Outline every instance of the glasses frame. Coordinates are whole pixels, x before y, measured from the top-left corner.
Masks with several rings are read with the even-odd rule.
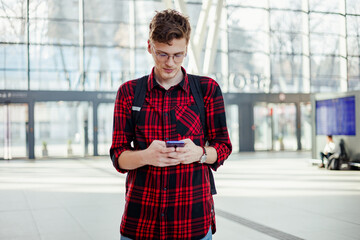
[[[186,51],[182,53],[178,53],[172,54],[171,55],[161,51],[157,50],[153,44],[151,44],[154,53],[158,61],[163,62],[167,62],[170,58],[171,57],[175,63],[181,63],[187,55],[187,51],[185,50]]]

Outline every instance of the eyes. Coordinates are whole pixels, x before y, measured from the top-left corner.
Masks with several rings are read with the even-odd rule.
[[[158,58],[165,60],[166,60],[170,57],[173,56],[174,60],[179,59],[177,60],[182,60],[185,56],[185,54],[177,53],[179,54],[169,55],[165,53],[157,53],[155,54],[159,57]]]
[[[153,45],[153,50],[157,59],[162,62],[168,61],[168,58],[169,60],[171,56],[173,58],[174,62],[179,63],[183,61],[183,60],[186,56],[186,52],[182,53],[177,53],[173,55],[170,55],[166,53],[162,52],[158,52],[156,48]]]

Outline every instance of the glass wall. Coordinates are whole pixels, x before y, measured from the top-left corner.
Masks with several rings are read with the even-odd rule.
[[[360,90],[360,1],[356,0],[230,0],[224,1],[218,32],[211,48],[208,44],[212,38],[212,27],[215,23],[217,0],[212,1],[208,17],[204,18],[206,27],[201,31],[201,18],[206,1],[195,1],[179,0],[185,4],[181,10],[189,16],[192,27],[192,40],[184,66],[190,73],[210,75],[218,81],[224,92],[277,93],[310,93]],[[108,91],[115,92],[122,83],[149,73],[153,65],[152,57],[147,51],[148,29],[150,20],[157,10],[165,9],[170,5],[177,9],[177,1],[153,0],[65,0],[61,1],[49,0],[1,0],[0,5],[0,90],[86,91]],[[82,155],[92,152],[92,144],[85,146],[84,121],[77,120],[76,129],[68,130],[66,136],[59,132],[59,142],[54,142],[54,138],[47,136],[44,129],[50,129],[50,134],[56,134],[53,129],[59,123],[44,114],[42,109],[63,109],[64,113],[74,117],[73,109],[78,103],[64,107],[68,103],[36,103],[36,113],[35,118],[39,119],[36,124],[36,137],[37,155],[41,156],[44,141],[50,155],[67,155],[67,144],[71,140],[74,155]],[[106,154],[111,140],[110,119],[99,115],[99,153]],[[254,123],[262,129],[255,138],[256,149],[274,149],[276,139],[270,145],[264,123]],[[268,119],[268,111],[260,104],[253,109],[260,118]],[[99,113],[103,111],[113,111],[111,105],[99,105]],[[214,65],[210,63],[208,55],[209,47],[212,52]],[[92,134],[89,127],[88,138],[91,143]],[[236,141],[237,134],[232,134],[232,138]],[[303,132],[302,136],[306,139],[307,133]],[[292,144],[284,148],[293,149]],[[236,118],[231,112],[229,118]],[[308,141],[304,139],[305,149]],[[78,133],[80,137],[73,137]]]
[[[113,118],[114,104],[104,103],[103,104],[99,104],[98,109],[98,154],[101,155],[108,155],[112,140],[113,122]]]
[[[311,118],[311,103],[302,103],[300,104],[301,120],[301,146],[303,150],[311,150],[312,148],[312,140],[311,133],[312,135]]]
[[[35,104],[35,133],[35,157],[45,157],[49,156],[54,157],[65,157],[93,155],[93,129],[92,131],[93,121],[92,116],[93,116],[91,104],[86,102],[39,102]]]
[[[27,104],[0,104],[0,158],[6,159],[19,158],[23,158],[27,156],[27,135],[28,113],[28,108]]]
[[[228,130],[230,139],[232,144],[233,152],[238,152],[239,150],[239,110],[238,105],[227,105],[226,108],[226,117]]]
[[[296,109],[295,104],[288,104],[282,103],[278,104],[272,103],[256,103],[254,107],[255,139],[255,150],[273,150],[277,151],[290,150],[297,150],[296,125]],[[311,134],[311,131],[308,133]]]
[[[254,123],[255,127],[254,131],[255,137],[255,143],[254,147],[255,151],[262,150],[272,150],[272,120],[273,122],[272,115],[272,110],[268,108],[267,103],[263,102],[265,103],[256,103],[254,106]]]
[[[85,1],[71,0],[58,1],[50,0],[2,0],[0,10],[0,88],[4,89],[114,91],[123,82],[150,72],[152,65],[151,55],[147,53],[148,25],[156,10],[166,9],[165,1],[153,0],[89,0]],[[218,36],[218,41],[213,50],[215,54],[215,63],[211,69],[205,70],[206,41],[195,50],[200,59],[197,73],[202,74],[204,70],[210,75],[218,78],[223,86],[230,82],[230,87],[224,86],[225,90],[230,92],[297,93],[322,92],[356,90],[360,89],[360,39],[359,35],[360,23],[360,3],[356,0],[333,0],[325,2],[321,0],[265,0],[257,1],[239,0],[228,0],[225,5]],[[193,29],[192,38],[197,34],[198,21],[201,14],[203,1],[184,1],[186,14],[189,15]],[[184,65],[194,71],[194,61],[190,53]],[[214,18],[209,15],[206,25],[212,26]],[[218,1],[213,1],[210,13],[214,13]],[[210,37],[209,26],[204,33],[204,38]]]

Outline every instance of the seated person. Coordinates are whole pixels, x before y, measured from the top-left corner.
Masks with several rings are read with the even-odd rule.
[[[325,166],[324,163],[324,158],[329,159],[329,157],[335,153],[335,150],[336,146],[333,140],[332,135],[328,135],[327,138],[327,142],[322,153],[321,151],[320,154],[322,163],[318,166],[322,168]]]

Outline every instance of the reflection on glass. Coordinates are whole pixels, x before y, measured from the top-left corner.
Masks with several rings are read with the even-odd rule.
[[[27,90],[27,82],[26,61],[26,45],[12,45],[0,44],[0,89],[18,89]]]
[[[58,21],[43,19],[38,20],[29,20],[30,26],[29,39],[30,43],[47,44],[72,44],[77,45],[79,41],[79,23],[75,21]]]
[[[90,20],[94,21],[111,22],[128,22],[130,18],[129,15],[129,4],[132,0],[111,1],[97,0],[92,0],[90,1],[84,1],[84,5],[85,21],[89,21]]]
[[[345,23],[345,17],[340,15],[334,15],[318,13],[311,13],[310,16],[310,32],[323,33],[329,33],[336,34],[340,35],[344,29]]]
[[[339,13],[343,13],[344,11],[344,4],[345,4],[344,0],[329,0],[325,1],[319,0],[309,0],[309,7],[311,11],[331,12]]]
[[[81,88],[78,61],[79,47],[47,46],[35,45],[30,47],[30,75],[31,81],[30,88],[33,90],[77,90]]]
[[[346,0],[346,7],[347,13],[356,14],[360,14],[360,1],[358,0]]]
[[[245,30],[254,31],[263,31],[267,32],[269,28],[267,27],[269,26],[268,21],[269,20],[268,13],[269,12],[264,9],[259,9],[237,8],[229,7],[228,12],[229,19],[228,20],[230,28],[232,26]]]
[[[113,115],[114,105],[113,103],[103,103],[105,104],[100,104],[98,107],[98,154],[101,155],[108,155],[112,140]]]
[[[301,10],[302,8],[302,1],[296,0],[270,0],[270,6],[271,8],[286,9]]]
[[[255,1],[251,0],[241,0],[243,1],[235,0],[227,0],[227,4],[239,6],[252,7],[260,7],[264,8],[268,7],[268,0],[259,0]]]
[[[25,36],[26,25],[25,20],[23,20],[7,17],[9,18],[0,18],[0,42],[12,42],[21,43],[25,42],[26,37]]]
[[[290,150],[297,150],[296,127],[296,111],[295,104],[275,104],[257,103],[254,107],[255,138],[255,150],[273,150],[277,151]]]
[[[272,64],[272,77],[271,92],[281,92],[296,93],[301,91],[303,85],[302,72],[302,57],[294,55],[282,55],[278,54],[280,55],[271,56]]]
[[[93,124],[92,114],[92,107],[90,103],[84,102],[39,102],[35,104],[35,157],[59,156],[62,157],[80,156],[93,155],[93,132],[92,128]]]
[[[349,86],[349,90],[352,91],[356,90],[360,90],[360,58],[358,57],[351,57],[348,59],[349,83],[348,81]]]
[[[234,153],[239,151],[239,118],[238,120],[239,114],[238,109],[238,105],[226,105],[226,116],[227,124],[229,135],[232,145],[233,150],[232,150]]]
[[[312,140],[311,136],[312,132],[311,121],[311,103],[302,103],[300,104],[301,118],[301,142],[302,150],[311,150],[312,148]]]
[[[28,108],[26,104],[0,104],[0,158],[7,159],[17,158],[22,157],[27,157],[27,136]]]
[[[311,92],[330,92],[332,91],[337,92],[340,88],[340,80],[341,82],[340,73],[340,65],[343,64],[339,61],[344,61],[346,60],[339,57],[313,56],[315,57],[311,57],[311,79],[312,77],[311,88],[312,88]]]
[[[272,135],[273,143],[273,150],[279,151],[284,150],[297,150],[296,126],[296,109],[295,104],[287,104],[281,103],[283,104],[268,104],[269,109],[272,113],[272,124],[273,137]]]
[[[254,106],[254,123],[255,127],[254,131],[255,139],[255,143],[254,147],[255,151],[264,150],[272,150],[272,135],[271,130],[272,122],[271,109],[268,108],[266,103],[256,103]]]
[[[271,12],[271,29],[274,30],[278,31],[297,32],[301,32],[302,30],[302,15],[297,12],[283,11],[277,11],[275,10]]]
[[[43,0],[32,0],[30,1],[29,2],[29,17],[32,18],[45,18],[74,20],[78,20],[79,16],[79,5],[78,1],[70,0],[55,1]]]

